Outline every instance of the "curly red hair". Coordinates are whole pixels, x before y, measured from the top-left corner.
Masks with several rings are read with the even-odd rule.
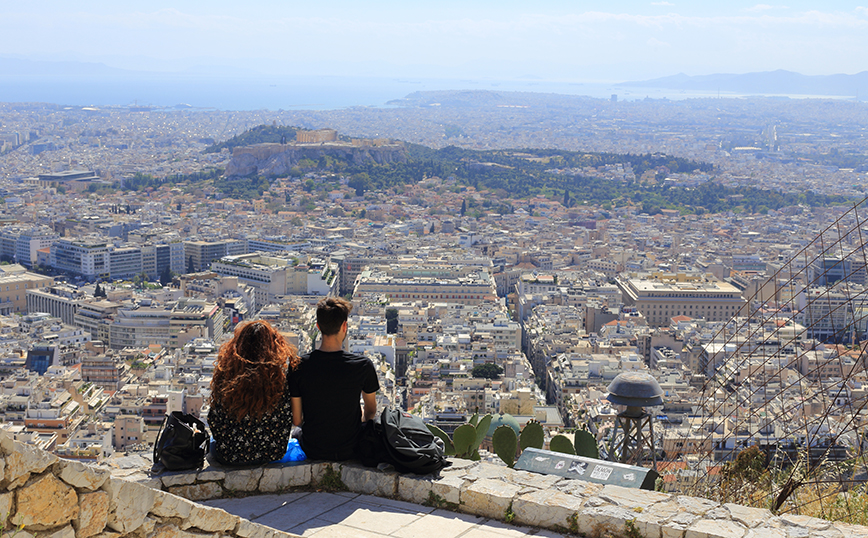
[[[243,323],[237,327],[232,339],[220,347],[211,384],[211,405],[219,404],[227,414],[239,420],[247,416],[257,419],[274,410],[283,398],[285,390],[287,367],[291,370],[296,368],[300,360],[294,347],[273,327],[265,320]]]

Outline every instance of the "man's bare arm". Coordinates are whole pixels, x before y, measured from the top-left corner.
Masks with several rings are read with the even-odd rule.
[[[362,397],[364,405],[364,410],[362,420],[366,422],[375,418],[377,410],[376,393],[366,393],[362,392]]]
[[[299,397],[292,397],[291,400],[292,422],[294,426],[301,426],[303,421],[302,404],[302,399]]]

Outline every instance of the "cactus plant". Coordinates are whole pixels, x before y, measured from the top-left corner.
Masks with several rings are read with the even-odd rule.
[[[550,442],[550,450],[554,452],[558,452],[568,454],[575,455],[575,449],[572,442],[565,436],[560,434],[553,437]]]
[[[487,414],[479,420],[476,426],[476,443],[475,445],[477,452],[479,447],[482,443],[487,435],[493,418],[491,414]]]
[[[500,425],[494,432],[492,436],[492,442],[493,448],[498,457],[506,463],[508,467],[512,468],[515,463],[515,457],[517,442],[517,438],[514,431],[511,427],[504,425]]]
[[[477,447],[474,446],[477,436],[476,427],[471,424],[464,424],[456,429],[453,433],[453,443],[455,450],[456,456],[460,458],[469,459],[473,452],[475,452]]]
[[[580,456],[596,459],[599,459],[599,449],[595,437],[588,430],[582,429],[576,431],[574,437],[575,453]]]
[[[544,445],[544,431],[542,425],[538,422],[534,420],[530,420],[521,431],[519,438],[519,445],[522,451],[529,447],[533,448],[542,449]]]
[[[454,456],[456,453],[454,445],[448,434],[438,427],[434,425],[430,424],[426,424],[429,431],[443,441],[445,448],[444,452],[446,456]]]

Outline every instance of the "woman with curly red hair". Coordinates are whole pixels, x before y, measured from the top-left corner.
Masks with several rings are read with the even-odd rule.
[[[211,384],[210,410],[208,414],[208,423],[213,436],[212,453],[218,462],[227,465],[258,465],[281,459],[286,453],[292,427],[290,399],[287,381],[288,373],[295,369],[299,362],[296,350],[283,336],[266,321],[253,321],[238,326],[232,339],[220,347]]]

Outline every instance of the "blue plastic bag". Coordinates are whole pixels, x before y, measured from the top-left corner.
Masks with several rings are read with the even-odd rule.
[[[287,446],[287,450],[285,454],[281,459],[276,462],[283,463],[298,462],[306,460],[306,456],[299,444],[297,439],[293,438],[290,438]]]

